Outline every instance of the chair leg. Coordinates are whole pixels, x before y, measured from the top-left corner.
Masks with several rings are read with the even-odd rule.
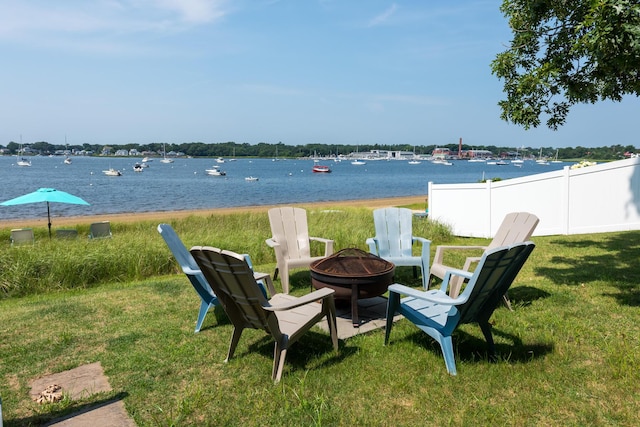
[[[227,357],[224,362],[228,362],[231,358],[235,352],[238,343],[242,334],[243,330],[243,328],[239,327],[234,327],[234,329],[229,349]]]
[[[508,294],[508,293],[504,292],[506,293],[503,296],[503,301],[505,305],[508,309],[509,311],[513,311]]]
[[[331,338],[334,350],[337,351],[338,349],[338,340],[337,329],[336,314],[335,303],[333,298],[327,298],[323,300],[323,311],[326,317]]]
[[[492,328],[491,324],[487,321],[478,322],[482,332],[488,345],[488,351],[490,360],[495,360],[495,346],[492,334]]]
[[[442,336],[438,341],[441,347],[445,361],[446,368],[450,375],[457,375],[456,367],[451,336]]]
[[[201,304],[199,313],[196,326],[195,329],[195,333],[198,333],[200,330],[205,317],[212,304],[208,304],[204,301],[201,301]]]
[[[274,346],[274,359],[272,371],[272,378],[275,383],[279,382],[281,378],[286,357],[287,350],[288,344],[288,338],[285,336],[282,337],[282,342],[276,342]]]
[[[288,294],[289,292],[289,272],[287,268],[283,269],[282,270],[280,276],[282,277],[280,278],[282,287],[283,293]]]
[[[279,269],[276,267],[274,271],[273,281],[274,280],[276,280],[278,276]]]
[[[393,318],[399,306],[400,296],[397,292],[390,292],[389,295],[387,307],[386,320],[385,337],[384,344],[387,345],[389,341],[390,335],[391,330],[393,325]]]

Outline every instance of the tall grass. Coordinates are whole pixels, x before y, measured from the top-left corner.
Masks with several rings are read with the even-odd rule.
[[[13,247],[9,246],[9,229],[0,232],[0,258],[0,298],[13,297],[65,289],[86,288],[105,283],[139,280],[155,276],[178,272],[170,253],[156,229],[157,222],[142,221],[130,223],[112,223],[113,238],[90,240],[84,237],[73,240],[48,238],[46,229],[36,229],[36,244]],[[264,242],[271,234],[266,212],[242,212],[244,213],[201,216],[196,215],[177,220],[168,220],[175,229],[187,247],[195,245],[208,245],[250,254],[255,265],[275,264],[274,252]],[[365,249],[365,239],[373,235],[373,223],[370,209],[363,208],[346,208],[315,210],[311,208],[308,213],[310,235],[335,239],[335,248],[358,247]],[[448,232],[447,228],[420,218],[415,225],[415,235],[445,237]],[[324,248],[319,244],[311,248],[318,255]],[[88,230],[79,225],[80,236],[87,236]]]

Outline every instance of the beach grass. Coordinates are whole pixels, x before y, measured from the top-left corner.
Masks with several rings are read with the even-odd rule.
[[[489,361],[481,332],[476,325],[464,325],[453,335],[458,376],[448,376],[438,344],[406,320],[400,320],[392,331],[390,345],[384,346],[382,329],[341,341],[339,351],[334,354],[327,334],[315,329],[290,348],[282,380],[277,386],[270,380],[274,345],[262,331],[246,330],[233,359],[224,364],[232,327],[220,307],[208,314],[201,333],[193,334],[200,301],[184,276],[180,274],[152,221],[113,225],[114,238],[99,241],[49,242],[42,238],[34,247],[2,248],[2,257],[17,256],[20,262],[35,263],[34,251],[55,258],[33,273],[53,278],[58,268],[75,277],[77,263],[97,265],[81,271],[83,286],[38,284],[33,291],[11,294],[0,301],[0,388],[5,426],[40,425],[58,416],[112,397],[122,397],[130,416],[141,426],[234,425],[338,426],[519,425],[637,425],[640,401],[637,383],[640,363],[640,268],[638,260],[640,231],[586,235],[535,237],[536,248],[509,292],[514,311],[499,307],[492,319],[499,360]],[[211,245],[251,254],[257,271],[273,272],[275,260],[263,240],[270,234],[266,213],[239,213],[221,217],[214,215],[170,221],[187,245]],[[29,399],[29,384],[33,379],[96,361],[101,362],[113,390],[81,400],[39,405]],[[336,248],[364,247],[364,240],[374,232],[370,210],[362,208],[310,209],[308,217],[311,234],[336,239]],[[484,244],[486,239],[454,238],[425,218],[414,220],[414,234],[433,239],[432,253],[436,244]],[[301,295],[310,291],[307,269],[292,274],[292,294]],[[395,281],[419,287],[410,268],[398,270]],[[63,259],[65,268],[51,266]]]

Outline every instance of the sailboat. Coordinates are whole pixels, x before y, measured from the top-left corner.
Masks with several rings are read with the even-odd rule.
[[[551,163],[562,163],[562,161],[560,160],[558,160],[558,150],[557,148],[555,155],[554,160],[551,161]]]
[[[31,161],[23,157],[19,158],[18,159],[18,155],[24,154],[23,150],[22,137],[20,134],[20,143],[18,152],[16,155],[17,159],[16,162],[17,166],[28,167],[32,166],[31,165]]]
[[[174,162],[174,160],[166,157],[166,147],[164,143],[163,144],[163,159],[160,160],[161,163],[169,164]]]

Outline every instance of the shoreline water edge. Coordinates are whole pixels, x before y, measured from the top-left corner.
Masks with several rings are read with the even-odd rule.
[[[256,205],[252,206],[227,207],[208,209],[197,209],[162,211],[115,213],[109,214],[89,215],[85,216],[51,217],[55,227],[90,223],[107,220],[114,222],[122,222],[126,223],[148,221],[167,221],[184,218],[190,216],[205,216],[215,214],[230,214],[249,211],[264,212],[277,205]],[[340,206],[373,208],[422,204],[426,206],[426,194],[422,196],[411,196],[384,198],[326,201],[297,203],[288,205],[317,208],[340,207]],[[41,218],[6,219],[0,221],[0,229],[24,227],[28,226],[37,227],[47,227],[46,211]]]

